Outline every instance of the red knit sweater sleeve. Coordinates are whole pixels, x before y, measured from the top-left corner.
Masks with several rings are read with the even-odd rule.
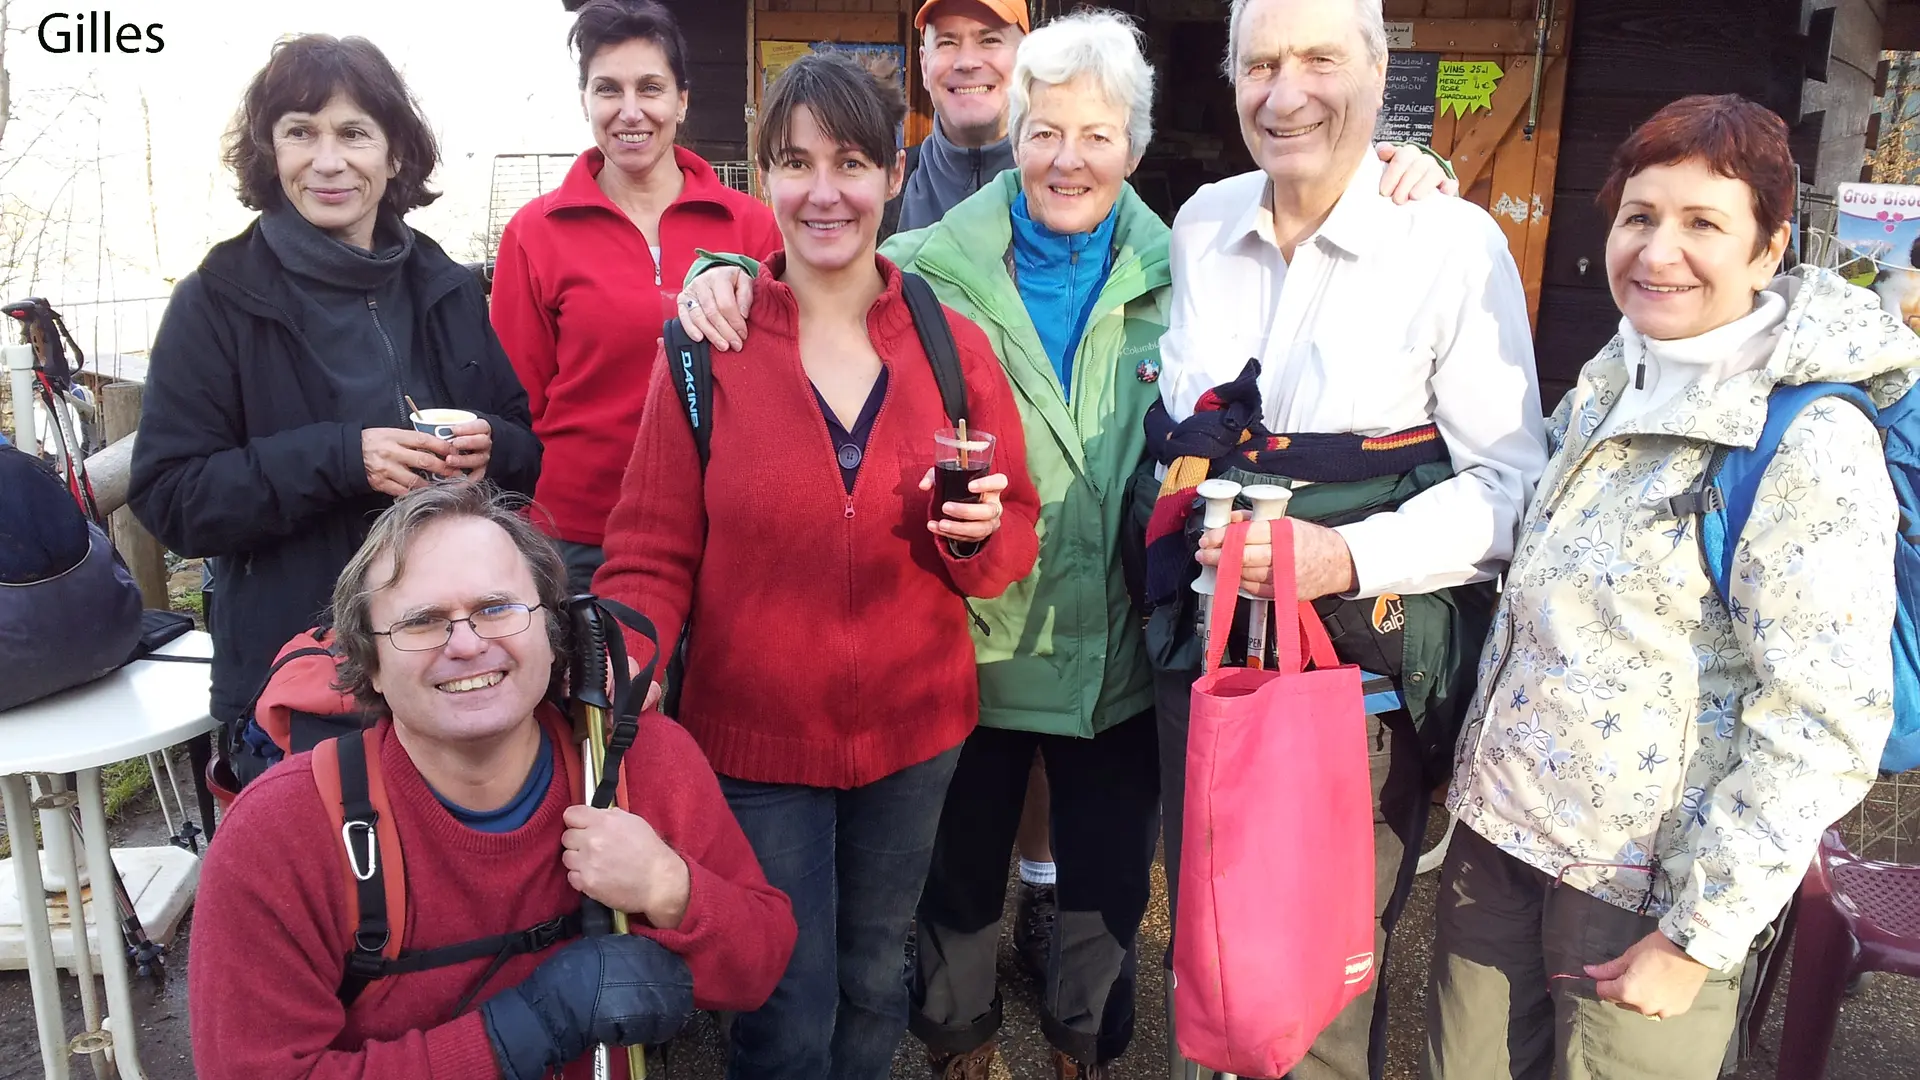
[[[304,759],[296,759],[249,785],[220,824],[219,842],[210,846],[201,867],[188,969],[191,1032],[196,1074],[201,1080],[413,1080],[443,1077],[497,1077],[500,1073],[478,1012],[391,1039],[368,1041],[352,1052],[329,1049],[346,1027],[346,1013],[336,995],[347,951],[344,879],[338,859],[326,857],[339,847]],[[263,1026],[271,1029],[273,1038],[261,1038]]]
[[[767,882],[753,851],[723,797],[713,770],[686,729],[656,712],[644,715],[635,753],[629,755],[627,773],[636,809],[687,863],[692,883],[688,904],[681,923],[675,930],[637,930],[683,958],[693,974],[695,1002],[702,1009],[749,1011],[764,1005],[784,972],[796,940],[796,927],[788,897]]]
[[[490,301],[491,320],[495,331],[528,397],[532,417],[537,423],[545,413],[548,398],[547,389],[558,370],[556,348],[557,326],[542,296],[522,238],[529,221],[540,224],[538,205],[531,205],[515,215],[503,232],[496,258]]]
[[[955,337],[967,387],[971,426],[997,436],[993,470],[1008,476],[1008,486],[1002,493],[1002,517],[999,529],[970,558],[956,558],[945,543],[936,544],[955,586],[963,595],[985,599],[996,597],[1031,572],[1037,558],[1038,495],[1026,465],[1023,426],[1006,375],[983,332],[967,319],[947,309],[947,317]],[[930,501],[929,514],[937,517],[939,508]]]
[[[596,594],[618,600],[649,616],[659,633],[662,652],[671,654],[690,609],[692,589],[705,546],[707,524],[702,469],[684,404],[678,399],[666,359],[657,355],[632,455],[621,483],[619,497],[607,521],[603,545],[606,560],[592,582]],[[629,644],[643,657],[648,646],[636,640]]]

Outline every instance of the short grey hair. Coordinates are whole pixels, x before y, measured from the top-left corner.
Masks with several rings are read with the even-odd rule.
[[[372,683],[378,669],[377,639],[370,614],[372,596],[401,577],[410,545],[429,524],[443,518],[473,518],[491,522],[505,531],[526,561],[542,609],[538,614],[552,644],[555,660],[550,687],[558,687],[568,663],[568,588],[564,566],[554,544],[534,527],[524,512],[529,502],[522,496],[503,492],[486,482],[453,481],[427,484],[399,498],[377,517],[366,540],[341,572],[334,588],[332,610],[335,652],[340,656],[334,688],[352,695],[369,716],[384,713],[387,705]],[[370,579],[381,558],[392,556],[391,577],[375,586]]]
[[[1081,76],[1092,77],[1110,104],[1127,108],[1126,132],[1129,154],[1136,159],[1143,155],[1151,136],[1155,73],[1141,50],[1142,34],[1132,19],[1106,9],[1084,9],[1056,19],[1026,35],[1018,48],[1009,91],[1009,133],[1017,146],[1030,108],[1032,84],[1060,85]]]
[[[1369,64],[1379,65],[1388,54],[1382,0],[1351,0],[1354,6],[1356,24],[1365,45]],[[1227,51],[1223,63],[1223,71],[1229,80],[1237,82],[1239,74],[1239,41],[1240,27],[1245,10],[1253,0],[1231,0],[1229,19]]]

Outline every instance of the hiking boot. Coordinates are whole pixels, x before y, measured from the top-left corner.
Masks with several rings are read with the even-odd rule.
[[[1072,1057],[1062,1051],[1054,1050],[1052,1054],[1055,1080],[1108,1080],[1111,1075],[1110,1065],[1105,1063],[1088,1064]]]
[[[1013,941],[1018,963],[1035,982],[1044,981],[1058,911],[1056,886],[1052,884],[1036,885],[1021,880],[1016,891],[1016,905]]]
[[[939,1080],[988,1080],[990,1069],[997,1055],[997,1042],[991,1040],[965,1053],[942,1055],[929,1054],[929,1063],[933,1076]]]

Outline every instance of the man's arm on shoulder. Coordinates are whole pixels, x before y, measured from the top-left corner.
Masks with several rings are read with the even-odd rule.
[[[1503,233],[1482,210],[1449,199],[1430,204],[1455,238],[1448,246],[1450,254],[1436,275],[1432,377],[1433,418],[1450,452],[1456,476],[1411,498],[1398,509],[1338,528],[1353,555],[1358,597],[1394,593],[1424,593],[1497,575],[1511,557],[1518,526],[1546,464],[1544,428],[1524,290]]]
[[[344,877],[338,847],[308,770],[299,764],[280,766],[248,787],[221,824],[219,843],[212,845],[202,863],[188,968],[191,1033],[196,1075],[202,1080],[252,1080],[295,1076],[311,1080],[411,1080],[446,1077],[498,1077],[498,1067],[479,1013],[347,1051],[332,1049],[347,1021],[337,995],[347,950]]]
[[[763,1005],[784,973],[797,936],[789,899],[768,883],[745,836],[725,801],[710,765],[687,731],[657,712],[645,715],[639,743],[648,752],[627,758],[628,783],[635,796],[633,812],[645,818],[686,863],[689,877],[688,905],[678,927],[672,930],[637,930],[682,958],[692,973],[695,1005],[707,1009],[749,1011]]]

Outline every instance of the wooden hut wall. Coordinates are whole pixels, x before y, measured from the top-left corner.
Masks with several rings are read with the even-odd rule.
[[[919,0],[751,0],[750,24],[745,36],[754,46],[749,62],[747,89],[757,107],[761,91],[762,73],[758,43],[766,41],[872,43],[902,46],[904,53],[909,111],[905,134],[907,146],[919,142],[931,129],[930,103],[921,88],[917,44],[910,24]],[[749,139],[752,129],[752,112],[748,114]],[[744,6],[741,0],[721,0]]]
[[[1555,178],[1566,80],[1568,31],[1575,0],[1554,0],[1545,47],[1537,60],[1537,0],[1384,0],[1387,22],[1412,24],[1411,52],[1440,52],[1442,61],[1493,61],[1503,73],[1491,99],[1491,108],[1435,115],[1432,147],[1450,159],[1460,180],[1463,196],[1488,209],[1505,233],[1526,289],[1530,317],[1537,307],[1548,231],[1553,218]]]
[[[666,0],[679,23],[687,43],[688,116],[678,141],[709,161],[739,160],[748,157],[744,123],[748,87],[747,0]]]

